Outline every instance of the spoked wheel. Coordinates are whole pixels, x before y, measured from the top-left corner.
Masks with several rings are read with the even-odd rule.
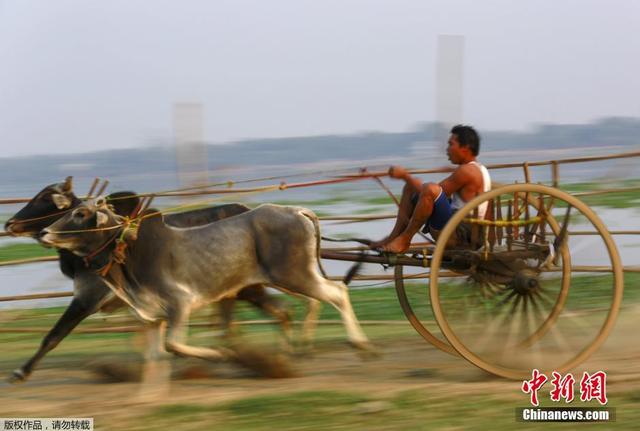
[[[445,352],[458,356],[457,351],[442,337],[437,337],[426,325],[434,320],[429,301],[428,288],[421,283],[418,285],[411,284],[407,287],[404,282],[404,273],[402,265],[396,265],[394,269],[395,285],[397,296],[402,309],[409,322],[418,333],[427,341],[437,348]],[[436,326],[433,322],[431,326]]]
[[[623,283],[622,266],[613,239],[595,213],[581,201],[555,188],[533,184],[515,184],[490,191],[471,201],[455,214],[440,234],[431,262],[430,293],[434,316],[444,335],[455,350],[475,365],[499,376],[517,379],[530,377],[532,369],[563,372],[580,364],[602,344],[612,329],[622,299]],[[443,268],[459,272],[459,277],[442,279]],[[485,207],[486,217],[479,217]]]

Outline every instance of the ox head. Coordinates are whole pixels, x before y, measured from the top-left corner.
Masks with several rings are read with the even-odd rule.
[[[119,234],[123,220],[121,216],[114,213],[107,203],[104,197],[99,198],[80,204],[57,221],[41,231],[38,239],[44,245],[68,250],[79,256],[87,256],[99,249],[112,238]]]
[[[67,177],[64,182],[52,184],[43,189],[18,212],[5,223],[5,231],[14,236],[22,236],[37,237],[41,230],[58,220],[73,208],[77,207],[82,201],[72,192],[72,177]],[[133,191],[123,191],[110,194],[106,199],[117,214],[127,216],[133,213],[141,201]]]
[[[45,227],[62,217],[69,209],[74,207],[81,202],[74,194],[72,190],[72,177],[68,176],[64,182],[52,184],[44,188],[19,211],[5,223],[5,229],[8,233],[14,236],[26,236],[35,237]]]

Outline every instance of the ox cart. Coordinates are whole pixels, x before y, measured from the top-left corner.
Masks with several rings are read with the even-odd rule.
[[[394,255],[369,251],[322,251],[322,258],[383,264],[394,268],[395,287],[400,305],[410,323],[424,339],[442,351],[460,356],[489,373],[515,379],[530,377],[532,369],[563,372],[579,365],[603,344],[613,327],[623,295],[623,267],[615,244],[608,230],[590,206],[557,188],[531,183],[517,183],[495,188],[469,202],[451,218],[436,242],[422,247],[412,247],[406,254]],[[430,320],[407,293],[404,274],[412,267],[428,268],[426,289],[422,286],[422,295],[428,295],[432,314]],[[590,262],[598,258],[598,265],[577,265],[571,261],[577,253]],[[478,218],[478,207],[487,204],[486,218]],[[574,240],[589,237],[586,248]],[[438,324],[439,334],[433,324],[431,318]],[[425,308],[427,303],[421,302],[419,307]]]
[[[612,331],[622,300],[624,282],[623,272],[640,272],[640,267],[623,267],[612,235],[638,235],[640,231],[608,230],[593,209],[575,197],[557,188],[531,183],[528,166],[552,165],[553,184],[558,185],[558,164],[638,157],[640,152],[574,159],[495,165],[488,168],[524,168],[526,182],[499,186],[469,202],[450,219],[437,241],[413,246],[407,254],[393,255],[379,253],[366,249],[322,249],[322,257],[328,259],[382,264],[394,269],[395,288],[400,305],[407,319],[420,336],[442,351],[462,357],[489,373],[515,379],[530,377],[532,369],[565,371],[577,367],[603,344]],[[326,184],[334,184],[385,175],[362,172],[322,180],[242,188],[233,187],[234,182],[225,182],[226,188],[188,189],[130,195],[147,199],[145,206],[155,197],[181,197],[216,194],[269,192]],[[21,372],[27,376],[35,364],[77,325],[88,314],[78,315],[72,308],[61,317],[63,323],[50,330],[41,347]],[[73,296],[76,292],[56,292],[0,297],[0,301],[8,301]],[[16,265],[58,259],[54,256],[0,262],[0,265]],[[579,192],[583,195],[639,191],[637,187]],[[29,203],[31,198],[0,199],[0,204]],[[40,214],[31,221],[51,223],[48,215]],[[182,205],[160,211],[169,214],[184,209]],[[326,220],[356,220],[352,217],[320,217]],[[109,292],[106,286],[90,287],[92,292]],[[479,208],[486,205],[485,218],[478,217]],[[91,197],[99,181],[97,178],[86,197]],[[409,278],[421,280],[419,284],[405,282]],[[36,332],[47,332],[47,328],[30,328]],[[415,173],[439,173],[445,171],[433,170]],[[272,177],[247,181],[267,181]],[[54,216],[65,214],[55,209]],[[0,232],[0,237],[12,234]],[[367,279],[387,279],[374,276]],[[105,182],[98,195],[106,188]]]

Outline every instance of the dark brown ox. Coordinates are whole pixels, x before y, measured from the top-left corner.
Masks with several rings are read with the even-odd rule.
[[[326,279],[319,260],[320,235],[317,217],[312,211],[304,208],[265,204],[253,210],[203,226],[184,228],[177,228],[167,225],[159,212],[147,211],[137,230],[133,233],[123,219],[110,210],[103,200],[99,200],[82,204],[58,221],[42,231],[40,241],[48,245],[67,249],[79,256],[95,255],[105,281],[116,295],[131,306],[141,320],[157,325],[160,331],[167,323],[164,345],[167,351],[180,355],[212,360],[226,359],[231,355],[225,350],[191,346],[185,343],[188,322],[191,311],[201,305],[224,298],[247,286],[267,284],[283,291],[331,304],[340,312],[349,340],[355,346],[369,351],[369,343],[358,322],[351,306],[346,284]],[[114,259],[115,238],[136,238],[129,241],[124,263]]]
[[[60,269],[65,275],[74,280],[74,297],[61,317],[44,338],[37,352],[19,368],[13,371],[9,380],[13,382],[18,382],[26,380],[43,357],[52,350],[82,321],[90,315],[99,311],[113,311],[125,305],[108,287],[93,269],[88,268],[83,259],[64,249],[58,249]],[[5,224],[5,230],[14,236],[36,237],[39,232],[80,204],[81,200],[72,191],[72,178],[68,177],[63,183],[52,184],[44,188]],[[175,214],[167,215],[165,219],[166,223],[178,227],[202,225],[248,211],[249,207],[239,204],[228,204]],[[290,315],[281,301],[273,295],[268,294],[264,286],[252,286],[237,293],[237,299],[245,300],[278,320],[282,326],[287,343],[290,337]],[[115,192],[106,198],[116,213],[122,216],[129,216],[139,204],[139,198],[132,192]],[[224,329],[229,332],[235,298],[224,298],[220,303],[220,313]]]

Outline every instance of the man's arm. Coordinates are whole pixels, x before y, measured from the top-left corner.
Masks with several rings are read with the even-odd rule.
[[[473,181],[473,178],[470,171],[468,166],[460,166],[448,177],[439,183],[447,197],[449,197],[454,193],[460,190],[468,184]]]

